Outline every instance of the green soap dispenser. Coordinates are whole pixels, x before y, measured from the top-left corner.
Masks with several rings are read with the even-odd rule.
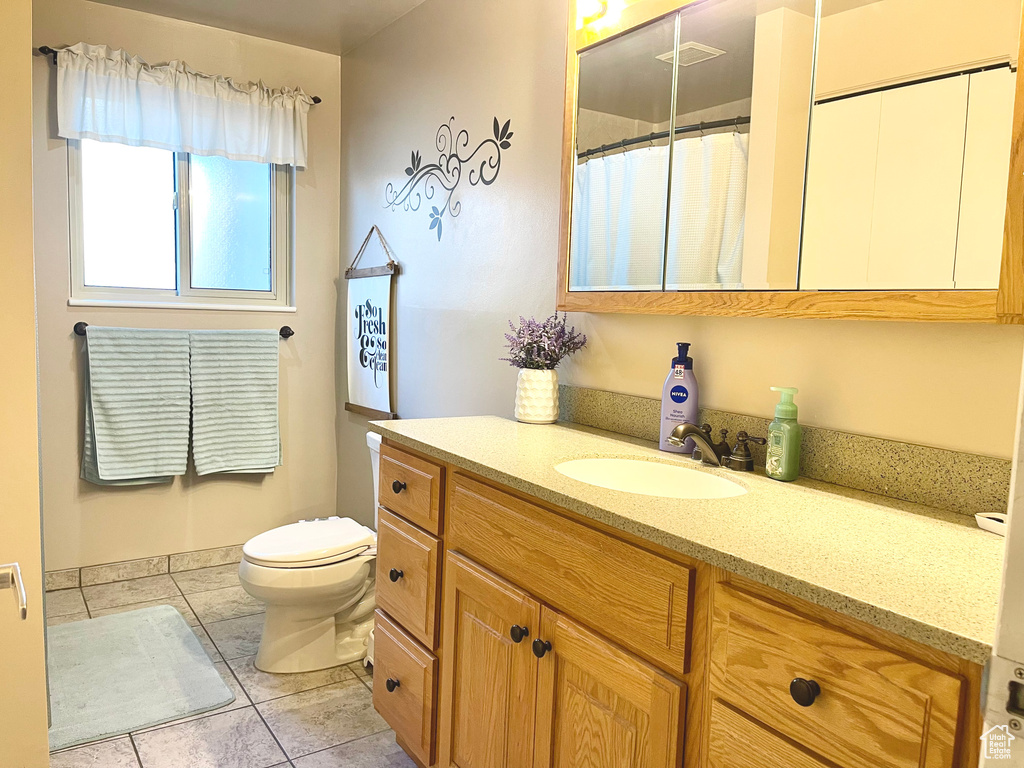
[[[780,481],[793,481],[798,477],[799,471],[802,430],[797,421],[797,407],[793,399],[798,390],[791,387],[771,387],[772,391],[781,392],[781,398],[775,409],[775,418],[769,426],[767,450],[766,472],[767,476]]]

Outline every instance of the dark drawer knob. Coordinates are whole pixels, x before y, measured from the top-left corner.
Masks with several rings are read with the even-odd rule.
[[[544,655],[552,649],[551,643],[537,638],[532,642],[532,651],[537,658],[543,658]]]
[[[510,636],[514,643],[521,643],[523,639],[529,636],[529,628],[518,625],[513,625],[510,630]]]
[[[790,684],[790,693],[794,701],[799,705],[803,707],[810,707],[821,693],[821,689],[818,683],[813,680],[808,680],[801,678],[795,678]]]
[[[404,576],[404,572],[398,569],[392,568],[389,573],[389,578],[391,582],[395,583]]]
[[[402,685],[399,680],[395,678],[389,678],[385,681],[385,685],[388,692],[393,692]]]
[[[405,482],[402,482],[398,480],[394,480],[391,487],[394,493],[398,494],[405,490],[407,486]]]

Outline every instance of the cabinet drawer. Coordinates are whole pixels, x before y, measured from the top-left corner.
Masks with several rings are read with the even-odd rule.
[[[376,593],[377,605],[414,637],[430,649],[436,648],[436,635],[440,558],[440,540],[381,508],[379,512]]]
[[[791,742],[764,728],[719,700],[715,700],[712,705],[710,722],[709,751],[709,768],[765,768],[769,766],[776,768],[833,768]]]
[[[686,672],[688,647],[688,617],[693,570],[466,477],[454,475],[448,515],[446,545],[474,559],[530,593],[667,670],[681,674]]]
[[[373,696],[374,707],[395,732],[402,745],[424,766],[432,765],[434,756],[434,715],[436,687],[437,659],[420,646],[379,610],[375,613]]]
[[[711,661],[712,693],[825,758],[848,768],[949,768],[953,765],[962,680],[803,616],[725,584],[715,585]],[[790,691],[791,682],[798,678],[816,683],[821,691],[809,706],[799,706]]]
[[[379,500],[381,505],[430,532],[439,535],[441,530],[442,467],[388,445],[383,445],[381,449],[379,473],[380,477]]]

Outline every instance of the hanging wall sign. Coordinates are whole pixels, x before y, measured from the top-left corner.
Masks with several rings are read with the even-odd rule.
[[[385,190],[385,206],[394,212],[400,206],[407,211],[417,211],[426,203],[429,207],[429,229],[441,240],[445,218],[453,219],[461,215],[462,203],[454,197],[463,177],[464,169],[470,186],[484,185],[489,186],[495,182],[500,171],[502,152],[510,148],[513,135],[508,119],[502,124],[495,116],[492,128],[493,136],[484,140],[471,151],[469,133],[464,128],[455,135],[453,125],[456,118],[452,117],[449,122],[440,126],[435,137],[435,145],[439,154],[436,162],[423,165],[420,151],[412,150],[409,166],[405,168],[406,181],[396,184],[389,181]]]
[[[347,314],[347,338],[348,402],[344,405],[347,410],[379,419],[398,418],[393,409],[391,391],[391,296],[392,280],[398,268],[378,228],[373,226],[345,274],[348,295]],[[387,260],[383,266],[355,268],[365,254],[368,259]]]

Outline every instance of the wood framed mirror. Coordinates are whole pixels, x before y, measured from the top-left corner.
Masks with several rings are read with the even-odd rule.
[[[568,311],[725,316],[850,318],[1024,324],[1024,81],[1018,73],[1022,9],[1020,0],[577,0],[570,5],[562,168],[561,232],[558,262],[558,309]]]

